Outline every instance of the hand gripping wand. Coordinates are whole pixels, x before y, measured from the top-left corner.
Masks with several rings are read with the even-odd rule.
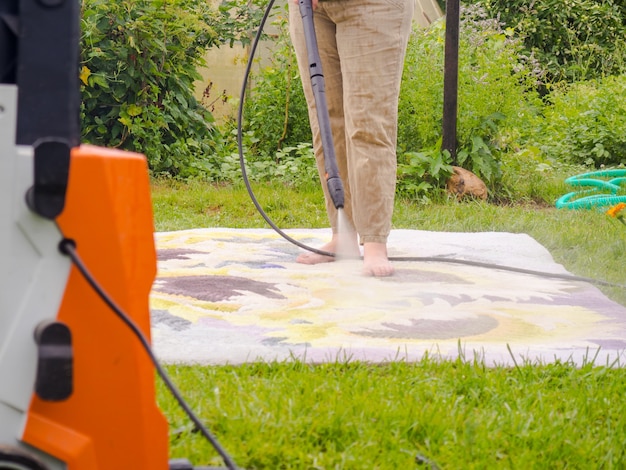
[[[338,170],[325,92],[325,85],[314,26],[312,4],[311,0],[299,0],[299,8],[302,19],[308,57],[309,70],[312,88],[316,105],[317,116],[322,142],[327,186],[335,208],[340,209],[344,207],[344,188]]]

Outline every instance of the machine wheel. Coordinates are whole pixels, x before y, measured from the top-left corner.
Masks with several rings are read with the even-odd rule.
[[[0,445],[0,470],[49,470],[47,466],[42,463],[38,458],[21,449],[14,447]]]

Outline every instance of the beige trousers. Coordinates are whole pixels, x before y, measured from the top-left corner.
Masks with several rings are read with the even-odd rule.
[[[414,4],[414,0],[329,0],[320,2],[314,13],[314,21],[325,86],[325,91],[331,123],[337,163],[345,192],[345,212],[352,222],[359,236],[360,243],[386,243],[390,231],[394,202],[397,166],[396,154],[398,99],[406,47],[411,30]],[[324,156],[317,118],[301,17],[298,6],[290,0],[290,32],[296,53],[309,110],[314,150],[326,200],[326,207],[333,233],[337,233],[337,212],[329,196],[324,176]]]

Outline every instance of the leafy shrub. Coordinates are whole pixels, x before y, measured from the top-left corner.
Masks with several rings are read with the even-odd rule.
[[[252,36],[250,32],[257,29],[264,14],[267,4],[267,0],[222,0],[219,6],[220,15],[219,23],[213,25],[217,32],[218,30],[221,42],[232,47],[235,43],[239,43],[245,46],[251,42]]]
[[[264,181],[279,180],[291,185],[307,185],[312,182],[318,181],[318,174],[312,144],[307,142],[303,142],[294,146],[287,146],[277,151],[273,161],[268,159],[263,160],[259,159],[253,161],[248,167],[248,171],[253,179],[257,181]]]
[[[81,117],[83,128],[83,140],[90,143],[146,153],[152,172],[184,176],[212,172],[217,163],[211,149],[212,115],[198,104],[193,95],[193,82],[200,77],[197,71],[208,48],[217,45],[217,33],[210,25],[217,23],[218,14],[203,0],[132,0],[121,2],[102,0],[84,0],[82,14],[82,100]]]
[[[308,142],[304,142],[291,146],[286,146],[275,152],[272,156],[266,155],[259,156],[252,153],[251,149],[258,143],[258,139],[252,131],[244,131],[242,135],[242,145],[246,177],[251,181],[257,182],[278,180],[290,185],[301,186],[306,186],[318,181],[317,169],[312,144]],[[228,138],[221,136],[217,139],[215,144],[216,152],[219,156],[219,180],[234,182],[242,180],[241,159],[236,141],[237,129],[232,129]]]
[[[429,149],[419,152],[406,152],[399,157],[398,168],[397,193],[407,199],[425,202],[430,200],[429,195],[445,187],[447,181],[453,173],[450,153],[446,150],[441,152],[439,144],[436,148]]]
[[[264,39],[271,41],[271,55],[255,73],[251,73],[243,105],[242,144],[247,176],[252,181],[282,180],[290,184],[309,184],[318,180],[317,171],[311,143],[312,139],[308,117],[308,109],[302,88],[301,81],[294,51],[289,36],[286,9],[285,5],[274,14],[271,24],[272,35],[265,35]],[[221,125],[222,133],[225,137],[221,141],[219,154],[226,155],[221,164],[221,174],[234,179],[241,177],[239,156],[236,141],[237,131],[235,118],[231,118]],[[234,169],[236,159],[239,170]],[[259,5],[250,8],[262,9]]]
[[[529,2],[525,0],[479,0],[478,3],[484,5],[491,17],[498,18],[508,27],[513,28],[524,40],[526,49],[534,54],[548,73],[552,82],[566,81],[570,82],[623,73],[626,69],[626,17],[623,2],[610,0],[599,2],[595,0],[548,0]]]
[[[553,92],[550,97],[553,105],[546,107],[544,124],[537,133],[537,146],[552,160],[577,164],[583,164],[597,168],[622,164],[626,164],[626,75],[576,83]]]
[[[272,158],[277,151],[286,146],[293,146],[303,142],[310,142],[312,138],[308,118],[308,109],[302,88],[296,57],[289,37],[286,5],[275,16],[272,26],[277,32],[272,38],[272,53],[268,63],[249,78],[253,85],[246,97],[244,105],[244,121],[245,129],[253,133],[259,141],[250,150],[255,158]]]
[[[533,58],[522,54],[522,44],[512,36],[512,32],[503,30],[497,21],[487,18],[484,9],[477,7],[461,7],[457,139],[457,163],[478,175],[492,188],[497,186],[502,176],[501,155],[511,143],[511,129],[527,127],[541,106],[538,96],[534,90],[542,75]],[[443,85],[445,26],[440,20],[429,28],[414,30],[408,47],[400,98],[398,152],[418,152],[436,147],[441,137],[443,110]]]

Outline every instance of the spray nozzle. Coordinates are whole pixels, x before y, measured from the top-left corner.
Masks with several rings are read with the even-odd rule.
[[[327,178],[327,184],[330,196],[336,209],[340,209],[344,207],[344,190],[342,180],[337,176]]]

